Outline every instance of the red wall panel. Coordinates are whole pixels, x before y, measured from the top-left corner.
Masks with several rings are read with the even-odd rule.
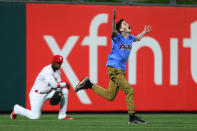
[[[88,90],[78,95],[75,94],[73,89],[81,78],[87,75],[93,81],[107,89],[109,79],[107,75],[107,69],[106,67],[107,57],[111,49],[111,32],[112,12],[113,8],[117,8],[117,20],[124,18],[130,24],[133,31],[132,34],[136,35],[141,32],[146,24],[150,24],[153,28],[153,32],[149,33],[143,40],[134,44],[132,51],[136,56],[136,61],[133,60],[135,55],[131,54],[131,58],[126,72],[128,80],[135,89],[135,103],[137,111],[172,111],[177,110],[192,111],[197,110],[196,98],[197,86],[197,68],[195,60],[197,47],[194,43],[197,43],[197,32],[195,31],[197,26],[197,8],[182,7],[132,6],[117,6],[95,5],[38,4],[27,4],[26,8],[27,40],[26,46],[27,53],[26,96],[26,104],[29,109],[30,107],[28,95],[36,77],[41,69],[46,65],[51,63],[52,55],[60,52],[64,57],[65,62],[62,68],[62,79],[71,83],[72,87],[69,92],[69,96],[68,111],[127,111],[124,93],[120,90],[114,101],[110,102],[97,95],[92,91]],[[55,106],[50,106],[47,102],[44,106],[44,111],[54,111],[59,109]],[[132,70],[134,65],[136,65],[136,77]],[[134,76],[137,81],[132,81]]]

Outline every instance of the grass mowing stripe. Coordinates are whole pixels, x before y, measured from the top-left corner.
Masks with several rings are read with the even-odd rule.
[[[142,118],[146,120],[151,124],[143,125],[139,125],[131,124],[133,125],[128,125],[128,115],[126,114],[77,114],[69,115],[75,119],[71,120],[57,120],[57,115],[51,114],[49,115],[43,114],[40,120],[30,120],[24,117],[20,116],[15,120],[11,120],[8,114],[2,114],[4,115],[0,115],[0,131],[55,131],[60,131],[64,130],[75,131],[101,131],[99,130],[106,131],[112,130],[115,131],[121,131],[119,130],[125,131],[129,130],[136,131],[140,130],[149,131],[184,131],[193,131],[197,130],[197,114],[140,114],[140,116],[144,117]]]

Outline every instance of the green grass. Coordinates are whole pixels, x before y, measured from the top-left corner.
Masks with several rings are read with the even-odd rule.
[[[1,114],[0,117],[0,131],[188,131],[192,130],[197,131],[197,114],[139,114],[138,116],[144,117],[142,118],[150,123],[146,125],[128,125],[128,115],[126,114],[70,114],[68,115],[72,117],[75,119],[71,120],[57,120],[57,115],[53,114],[48,114],[50,115],[44,114],[42,115],[41,119],[37,120],[30,120],[24,117],[20,116],[18,116],[16,120],[11,120],[9,115],[7,114]]]

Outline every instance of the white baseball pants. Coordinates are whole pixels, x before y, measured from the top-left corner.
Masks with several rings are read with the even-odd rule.
[[[39,119],[41,115],[43,105],[46,100],[52,98],[52,97],[55,92],[55,90],[53,90],[47,94],[40,94],[32,90],[29,95],[30,100],[31,110],[29,110],[20,106],[17,103],[14,107],[14,111],[16,115],[21,115],[26,117],[30,119]],[[67,88],[63,88],[62,91],[63,95],[62,99],[60,103],[60,108],[59,112],[58,119],[62,119],[66,117],[67,108],[68,98],[68,90]]]

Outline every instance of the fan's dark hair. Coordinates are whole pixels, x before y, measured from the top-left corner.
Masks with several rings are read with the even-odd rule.
[[[116,24],[116,30],[120,33],[121,33],[120,29],[123,21],[124,21],[124,19],[120,19]]]

